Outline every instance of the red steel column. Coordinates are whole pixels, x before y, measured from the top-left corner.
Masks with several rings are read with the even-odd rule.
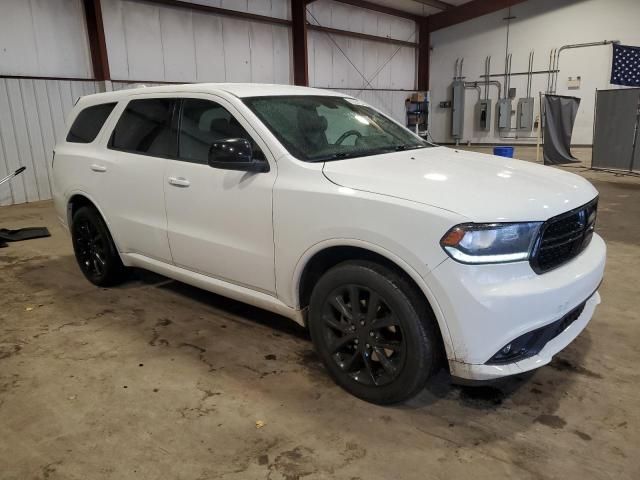
[[[308,71],[307,31],[306,10],[307,0],[291,0],[292,32],[292,47],[293,63],[294,85],[309,86]]]
[[[418,20],[419,35],[418,48],[418,74],[417,91],[429,91],[430,75],[430,30],[428,17]]]

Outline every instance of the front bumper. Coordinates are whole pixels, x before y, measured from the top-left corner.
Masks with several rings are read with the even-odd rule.
[[[471,380],[490,380],[531,370],[549,363],[553,356],[573,341],[586,326],[594,314],[595,308],[600,302],[600,295],[596,291],[603,277],[606,253],[606,247],[601,237],[594,234],[592,241],[586,249],[568,263],[559,268],[541,275],[535,273],[527,262],[487,265],[464,265],[451,260],[446,261],[432,271],[426,279],[437,300],[451,337],[451,351],[455,357],[449,359],[450,370],[453,376]],[[522,360],[504,364],[487,364],[493,355],[510,342],[524,334],[553,323],[586,301],[584,309],[577,319],[558,335],[550,340],[537,354]]]

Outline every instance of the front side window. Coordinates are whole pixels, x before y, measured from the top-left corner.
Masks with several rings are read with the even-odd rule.
[[[383,115],[355,99],[330,96],[272,96],[245,98],[244,102],[271,131],[292,155],[301,160],[313,162],[336,160],[432,146]]]
[[[211,146],[217,141],[234,138],[243,138],[248,140],[252,146],[254,159],[265,160],[260,149],[248,133],[233,116],[230,112],[220,105],[212,101],[200,99],[184,99],[182,106],[182,111],[179,132],[179,146],[178,157],[182,160],[206,164],[208,160]]]
[[[90,143],[94,141],[108,117],[117,103],[108,103],[91,106],[84,109],[78,114],[70,129],[66,138],[66,142],[79,143]]]
[[[176,102],[175,99],[162,98],[146,99],[133,100],[128,103],[117,124],[111,136],[109,147],[113,149],[149,155],[167,157],[175,157],[177,148],[177,137],[173,115]]]

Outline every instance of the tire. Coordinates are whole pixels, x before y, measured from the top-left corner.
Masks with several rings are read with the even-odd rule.
[[[74,251],[77,262],[84,276],[93,284],[101,287],[114,286],[124,281],[126,274],[126,269],[123,265],[114,243],[106,225],[98,211],[92,206],[83,206],[74,213],[71,226],[71,234]]]
[[[406,401],[420,392],[438,366],[438,338],[435,328],[435,320],[427,303],[408,281],[393,270],[373,262],[363,261],[348,261],[335,266],[323,275],[315,286],[310,300],[309,311],[309,330],[316,351],[335,382],[350,393],[368,402],[384,405]],[[352,298],[357,298],[356,313],[353,309]]]

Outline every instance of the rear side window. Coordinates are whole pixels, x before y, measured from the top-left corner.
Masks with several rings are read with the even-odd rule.
[[[77,116],[70,129],[66,139],[67,142],[78,143],[90,143],[94,141],[111,112],[117,103],[106,103],[88,107],[81,111]]]
[[[159,98],[157,99],[143,99],[130,101],[119,119],[110,139],[109,147],[113,149],[149,155],[167,157],[175,157],[177,153],[177,133],[173,116],[176,101],[173,99]]]

